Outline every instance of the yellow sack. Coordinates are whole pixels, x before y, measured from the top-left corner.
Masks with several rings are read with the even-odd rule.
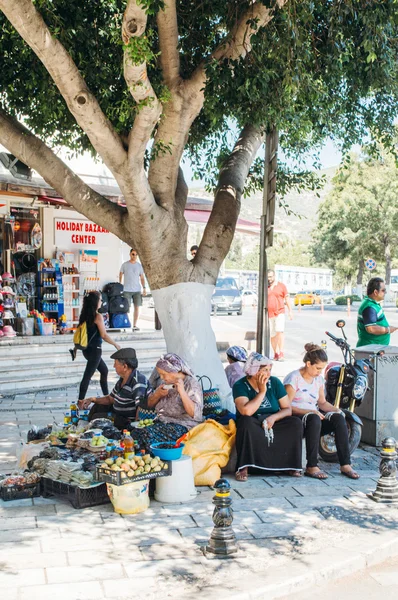
[[[192,457],[195,486],[212,486],[221,475],[221,468],[228,464],[231,451],[235,443],[236,433],[236,426],[234,420],[230,420],[227,426],[222,425],[215,420],[209,419],[190,430],[184,443],[185,445],[183,453]]]

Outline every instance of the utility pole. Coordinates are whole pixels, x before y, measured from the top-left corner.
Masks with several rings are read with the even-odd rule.
[[[269,356],[270,350],[269,324],[268,311],[268,280],[267,249],[273,245],[274,224],[276,200],[276,179],[277,165],[278,133],[275,127],[271,132],[266,135],[265,146],[264,182],[263,193],[263,207],[261,219],[260,248],[259,275],[258,304],[256,346],[257,352],[264,354]]]

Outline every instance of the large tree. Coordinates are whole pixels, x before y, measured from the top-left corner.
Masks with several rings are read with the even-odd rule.
[[[233,238],[246,179],[254,185],[261,180],[262,163],[255,158],[266,130],[277,126],[286,157],[298,157],[330,136],[342,140],[343,150],[366,135],[382,135],[388,141],[397,109],[397,28],[395,0],[357,0],[318,2],[307,0],[67,0],[0,0],[2,16],[0,39],[0,142],[21,160],[33,168],[77,210],[138,249],[163,326],[168,348],[189,359],[198,374],[209,373],[214,383],[226,392],[226,380],[217,356],[210,324],[210,299],[218,271]],[[180,164],[185,150],[195,164],[199,175],[215,182],[213,209],[194,262],[186,259],[187,224],[183,215],[188,191]],[[92,190],[56,156],[53,149],[58,145],[68,145],[75,153],[87,149],[100,156],[114,175],[125,198],[126,208],[116,205]],[[295,184],[296,175],[280,167],[279,182]]]

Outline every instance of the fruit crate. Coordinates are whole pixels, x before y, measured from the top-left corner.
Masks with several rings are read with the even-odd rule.
[[[126,477],[122,478],[122,471],[112,471],[109,469],[105,469],[99,466],[96,467],[96,471],[95,480],[112,484],[118,486],[143,480],[154,479],[160,477],[170,476],[172,473],[172,461],[162,461],[169,467],[158,472],[144,473],[140,475],[132,477],[128,477],[126,472]]]
[[[23,487],[19,486],[6,486],[0,488],[0,496],[3,501],[8,501],[33,498],[40,496],[40,480],[36,483],[30,484],[25,484]]]
[[[85,488],[80,487],[45,477],[41,479],[42,485],[42,493],[43,497],[52,496],[56,496],[67,499],[71,503],[74,508],[79,509],[100,505],[110,502],[107,491],[106,485],[101,483]]]

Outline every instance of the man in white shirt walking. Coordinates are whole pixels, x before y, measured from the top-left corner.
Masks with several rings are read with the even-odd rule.
[[[124,276],[124,288],[123,295],[128,299],[130,307],[133,302],[134,305],[133,331],[139,331],[137,324],[139,313],[139,309],[142,304],[142,296],[146,296],[146,289],[143,269],[141,264],[137,260],[137,251],[134,249],[130,249],[130,260],[123,263],[120,270],[119,277],[119,282],[122,283]]]

